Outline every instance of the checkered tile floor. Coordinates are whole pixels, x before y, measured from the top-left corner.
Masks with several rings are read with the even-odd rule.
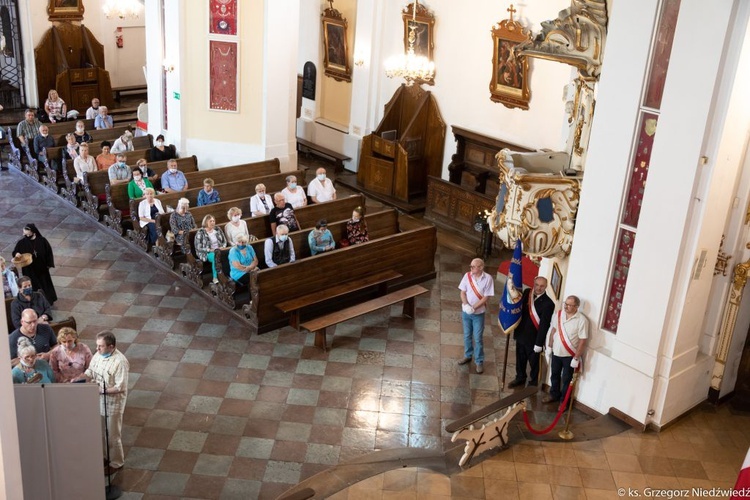
[[[471,258],[440,247],[436,259],[438,278],[425,284],[431,292],[417,299],[417,320],[402,319],[399,306],[374,313],[338,326],[332,349],[326,354],[312,345],[312,338],[289,327],[251,338],[242,322],[168,272],[150,266],[152,260],[42,188],[13,170],[0,173],[0,248],[7,259],[25,223],[34,222],[54,247],[56,266],[52,275],[60,298],[54,306],[56,317],[75,315],[83,340],[93,347],[96,332],[111,328],[131,364],[130,389],[124,420],[125,467],[114,480],[126,493],[122,498],[274,498],[301,481],[332,466],[377,450],[410,447],[440,451],[454,446],[443,429],[447,423],[497,399],[504,338],[486,331],[486,362],[483,376],[455,363],[463,356],[457,285]],[[535,412],[539,421],[549,421],[551,414]]]

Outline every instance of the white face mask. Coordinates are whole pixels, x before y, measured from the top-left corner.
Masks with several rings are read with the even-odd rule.
[[[133,180],[136,182],[140,182],[142,178],[141,176],[133,176]]]
[[[240,216],[239,215],[236,215],[232,216],[232,221],[234,222],[238,222],[240,220]]]
[[[41,134],[43,138],[44,136],[45,138],[48,137],[49,134],[47,133],[43,133]]]
[[[156,143],[155,143],[157,147],[162,147],[164,143],[162,142],[164,141],[156,141]]]
[[[84,126],[76,126],[76,131],[81,132],[83,132],[85,130]]]
[[[317,175],[317,179],[322,182],[323,181],[326,179],[326,174],[322,173],[324,174],[319,174]]]
[[[355,222],[355,223],[360,221],[360,218],[358,217],[352,217],[352,221]]]
[[[169,171],[172,175],[173,174],[177,173],[177,169],[175,168],[170,168]]]

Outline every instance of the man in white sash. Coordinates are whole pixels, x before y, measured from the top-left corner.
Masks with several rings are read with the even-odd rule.
[[[462,318],[464,337],[464,357],[458,364],[463,365],[470,363],[473,359],[476,365],[476,373],[483,373],[484,352],[483,345],[483,333],[484,329],[486,304],[489,297],[494,296],[494,282],[492,277],[483,271],[485,262],[481,259],[477,258],[472,260],[470,272],[464,274],[459,286],[462,305]]]
[[[547,281],[545,277],[539,276],[534,279],[534,288],[525,290],[521,301],[522,311],[520,323],[513,333],[516,344],[516,375],[514,380],[509,383],[508,388],[524,386],[527,378],[527,365],[530,369],[529,378],[529,385],[534,386],[538,384],[539,364],[539,358],[545,344],[545,339],[550,326],[555,307],[554,302],[546,295]]]
[[[585,348],[588,335],[588,319],[578,311],[580,304],[580,300],[577,296],[571,295],[564,300],[564,310],[560,310],[553,316],[549,332],[548,346],[552,349],[550,394],[541,401],[545,403],[560,402],[565,397],[574,372],[578,367]]]

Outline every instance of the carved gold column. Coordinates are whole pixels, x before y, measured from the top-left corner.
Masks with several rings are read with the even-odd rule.
[[[750,271],[750,260],[735,266],[733,275],[732,286],[730,290],[729,297],[724,310],[719,333],[719,341],[711,383],[711,388],[716,391],[720,390],[725,370],[728,353],[736,323],[743,292],[748,279],[748,271]]]

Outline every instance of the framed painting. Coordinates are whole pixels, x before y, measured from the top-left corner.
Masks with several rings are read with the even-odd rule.
[[[404,52],[407,53],[410,46],[410,37],[412,32],[414,40],[413,46],[415,55],[426,57],[428,60],[433,61],[434,40],[434,30],[435,18],[425,6],[421,4],[417,4],[415,13],[415,4],[413,3],[404,8],[402,15],[404,26]],[[434,78],[427,80],[421,80],[416,83],[426,83],[430,85],[434,85]]]
[[[84,12],[83,0],[48,0],[48,5],[47,9],[49,21],[71,21],[82,20]]]
[[[529,84],[529,65],[528,58],[524,56],[516,56],[513,49],[520,43],[531,39],[530,31],[526,30],[521,24],[513,20],[513,14],[516,10],[512,6],[508,9],[511,14],[509,19],[497,23],[491,31],[493,42],[493,68],[490,86],[490,99],[494,102],[501,103],[509,108],[518,108],[526,110],[529,108],[530,95]]]
[[[238,42],[231,41],[209,40],[209,108],[212,110],[232,112],[238,112],[239,90],[238,54],[239,46]]]
[[[236,36],[238,33],[238,0],[210,0],[209,7],[209,33],[217,35],[231,35]]]
[[[561,287],[562,281],[562,274],[556,261],[553,265],[552,273],[550,281],[550,285],[555,296],[555,300],[560,300]]]
[[[327,8],[322,15],[323,40],[324,50],[324,74],[338,81],[342,81],[351,82],[351,68],[349,64],[349,54],[347,40],[347,30],[348,22],[343,17],[339,11],[333,8]]]

